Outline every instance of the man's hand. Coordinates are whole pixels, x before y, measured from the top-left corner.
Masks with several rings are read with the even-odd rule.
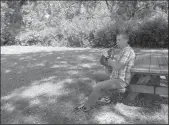
[[[112,72],[112,68],[109,64],[108,66],[108,61],[105,56],[102,55],[100,59],[100,61],[101,65],[105,66],[105,67],[110,74]]]
[[[109,57],[114,57],[115,52],[114,49],[115,48],[112,48],[107,51]]]
[[[105,66],[106,66],[108,62],[107,61],[105,56],[103,54],[100,59],[100,63]]]
[[[107,74],[111,74],[112,72],[112,67],[111,67],[107,66],[109,67],[105,67],[105,71]]]
[[[108,59],[108,65],[109,65],[115,70],[119,70],[125,66],[125,64],[121,62],[118,61],[117,63],[117,60]]]
[[[112,49],[107,50],[109,51],[105,50],[102,54],[102,55],[100,59],[100,63],[104,66],[105,66],[106,70],[110,73],[111,73],[113,68],[112,67],[108,62],[109,57],[110,59],[114,59],[114,55],[115,53],[114,48],[110,48]]]
[[[105,50],[102,54],[103,56],[108,57],[109,56],[107,50]]]

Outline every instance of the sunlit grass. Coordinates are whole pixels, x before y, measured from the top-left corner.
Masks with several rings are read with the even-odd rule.
[[[68,124],[73,123],[71,124],[87,123],[85,124],[94,123],[103,124],[105,123],[110,124],[135,123],[133,124],[142,123],[168,123],[168,104],[160,104],[161,108],[155,107],[152,104],[152,107],[141,107],[137,105],[126,105],[120,102],[116,104],[102,105],[97,105],[89,114],[81,112],[74,112],[73,109],[78,105],[82,103],[90,93],[94,85],[95,84],[91,83],[92,79],[91,74],[95,71],[99,71],[104,69],[98,62],[102,49],[92,49],[72,48],[42,47],[28,46],[24,47],[16,46],[9,47],[2,47],[1,55],[2,57],[1,61],[2,65],[1,75],[1,119],[2,123],[7,123],[11,124],[14,123],[23,124],[27,123],[38,124],[38,123],[55,124],[63,123]],[[143,101],[145,100],[143,97]]]

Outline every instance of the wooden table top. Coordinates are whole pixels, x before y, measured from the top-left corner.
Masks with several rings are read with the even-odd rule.
[[[168,75],[168,49],[151,49],[147,50],[143,49],[141,50],[139,51],[141,52],[136,53],[135,65],[134,66],[131,70],[131,72],[135,73],[156,74],[164,75]]]

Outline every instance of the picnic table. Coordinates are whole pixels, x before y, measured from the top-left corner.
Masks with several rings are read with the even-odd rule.
[[[136,53],[135,65],[134,66],[131,70],[133,78],[134,76],[135,78],[137,74],[138,75],[138,79],[133,82],[135,83],[131,83],[129,87],[129,93],[127,97],[127,99],[132,100],[134,100],[136,96],[140,93],[146,93],[157,94],[161,96],[168,96],[168,50],[160,49],[141,49],[140,52]],[[163,78],[163,79],[160,78],[164,77]]]

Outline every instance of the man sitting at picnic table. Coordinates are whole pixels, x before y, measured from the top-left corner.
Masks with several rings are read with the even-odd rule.
[[[116,58],[107,58],[107,64],[112,67],[113,70],[112,71],[109,75],[109,79],[102,81],[98,82],[93,89],[93,90],[88,99],[83,105],[79,106],[83,111],[89,111],[99,98],[101,94],[101,91],[104,90],[122,89],[126,87],[130,83],[131,75],[130,68],[134,65],[135,53],[128,43],[129,39],[129,37],[127,33],[126,32],[122,32],[117,34],[117,39],[116,37],[118,47],[120,48],[120,52],[116,55]],[[108,55],[107,51],[103,53],[103,56],[108,57]]]

